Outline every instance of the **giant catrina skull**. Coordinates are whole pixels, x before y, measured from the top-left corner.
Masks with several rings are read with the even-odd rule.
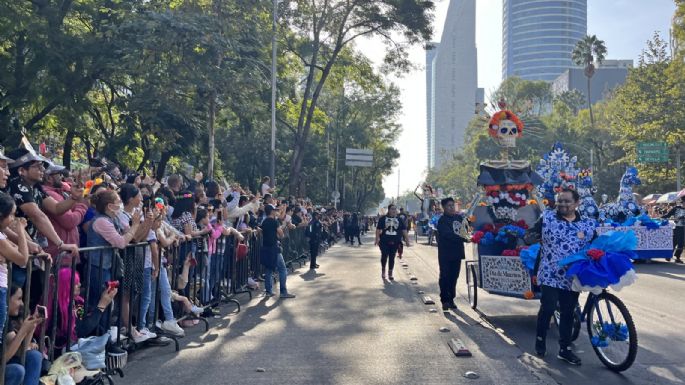
[[[519,135],[519,131],[516,123],[511,120],[505,119],[500,122],[499,128],[497,132],[497,136],[499,139],[499,144],[504,147],[516,147],[516,139]]]
[[[524,125],[514,113],[508,110],[503,110],[495,113],[490,120],[489,125],[489,134],[501,147],[516,147],[516,138],[522,136]]]

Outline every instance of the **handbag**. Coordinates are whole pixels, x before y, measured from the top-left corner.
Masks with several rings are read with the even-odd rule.
[[[106,368],[105,358],[106,356],[106,350],[105,350],[107,343],[110,338],[110,333],[108,332],[100,336],[93,336],[86,338],[80,338],[77,345],[73,350],[78,351],[81,355],[84,367],[89,370],[104,369]]]
[[[248,247],[244,242],[243,244],[242,242],[237,244],[236,249],[236,260],[240,261],[246,258],[248,254]]]

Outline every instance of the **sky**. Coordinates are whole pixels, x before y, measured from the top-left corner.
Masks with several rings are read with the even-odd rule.
[[[608,50],[607,59],[632,59],[636,61],[640,53],[655,31],[659,31],[663,39],[668,40],[668,33],[675,8],[674,0],[588,0],[588,34],[595,34],[606,43]],[[400,78],[389,78],[400,87],[403,110],[398,122],[403,126],[402,134],[396,145],[400,153],[400,158],[392,174],[384,178],[383,184],[386,196],[396,196],[398,191],[398,168],[401,169],[399,184],[400,194],[413,189],[424,179],[426,166],[426,140],[425,75],[424,69],[425,55],[423,47],[413,47],[409,54],[411,60],[420,68]],[[486,90],[486,95],[495,90],[501,81],[502,21],[502,0],[476,0],[476,44],[478,52],[478,85]],[[376,63],[380,63],[382,58],[382,46],[378,40],[367,39],[358,42],[356,47]],[[436,0],[433,41],[439,41],[450,0]]]

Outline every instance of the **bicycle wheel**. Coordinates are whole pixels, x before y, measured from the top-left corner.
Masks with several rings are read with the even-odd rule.
[[[593,349],[602,363],[613,371],[620,372],[629,368],[633,363],[636,357],[638,345],[638,338],[633,320],[624,303],[617,296],[604,292],[591,299],[594,303],[590,306],[587,317],[587,329]]]
[[[469,303],[472,309],[476,310],[477,306],[477,292],[478,286],[476,264],[469,264],[466,272],[467,288],[467,294]]]

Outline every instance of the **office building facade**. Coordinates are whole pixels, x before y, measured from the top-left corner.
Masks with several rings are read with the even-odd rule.
[[[577,42],[587,35],[587,0],[561,0],[553,1],[531,0],[503,0],[503,45],[502,70],[504,79],[515,76],[528,80],[539,80],[552,81],[569,68],[574,67],[571,54]]]
[[[430,168],[431,160],[431,149],[434,126],[432,122],[433,114],[433,88],[432,90],[433,82],[433,61],[437,53],[439,46],[439,42],[433,42],[426,50],[425,73],[426,71],[426,116],[427,150],[427,164]]]
[[[627,77],[629,69],[633,67],[633,60],[607,60],[598,66],[591,80],[591,89],[590,102],[594,104],[606,98],[615,88],[624,83]],[[586,102],[588,97],[587,92],[587,78],[584,73],[584,69],[578,68],[570,68],[566,70],[553,81],[551,86],[553,95],[557,96],[567,91],[577,90],[584,95]]]
[[[452,157],[455,151],[463,146],[465,130],[469,122],[474,116],[474,108],[477,96],[477,54],[475,42],[475,16],[476,9],[475,0],[451,0],[449,6],[441,40],[434,53],[426,52],[427,61],[426,65],[427,77],[427,118],[428,168],[438,168]],[[427,60],[433,55],[431,64]]]

